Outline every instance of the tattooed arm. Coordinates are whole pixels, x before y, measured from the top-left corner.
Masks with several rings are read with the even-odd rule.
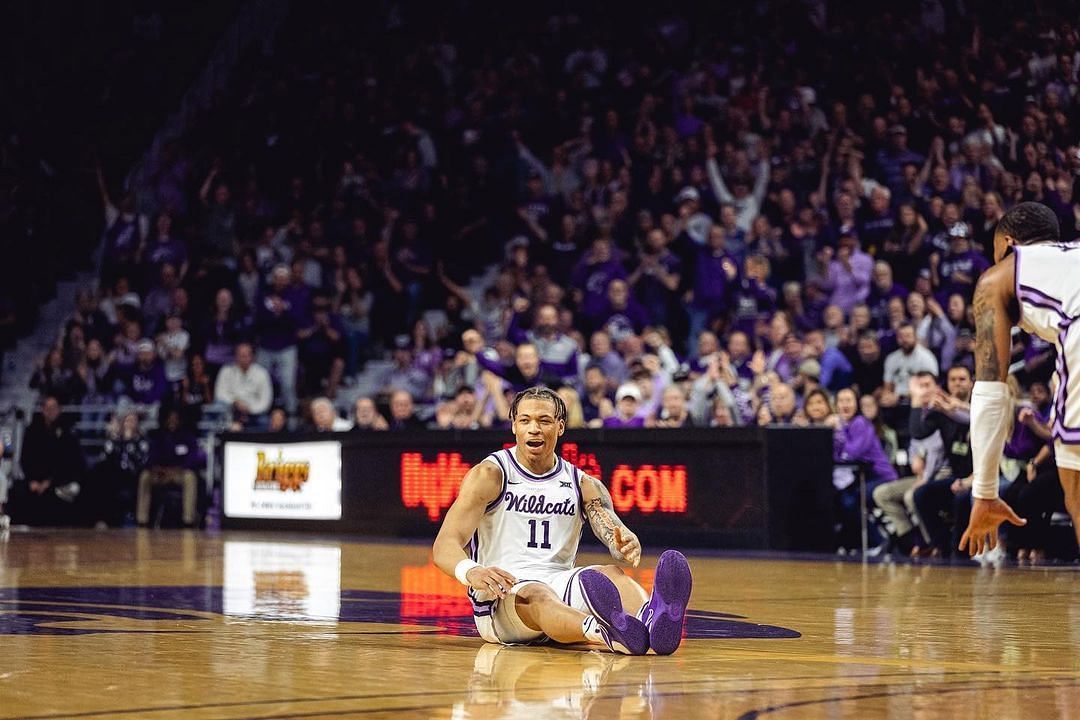
[[[599,480],[582,473],[579,481],[585,514],[595,536],[604,543],[615,560],[635,566],[640,562],[641,546],[637,536],[626,527],[614,511],[612,499],[607,489]]]
[[[999,526],[1004,519],[1018,525],[1025,524],[1007,504],[998,497],[998,469],[1010,423],[1012,411],[1012,399],[1005,383],[1008,373],[1011,345],[1011,328],[1016,320],[1013,309],[1017,302],[1014,289],[1015,253],[984,272],[977,283],[973,304],[976,324],[975,360],[976,364],[976,382],[972,392],[970,436],[973,462],[972,509],[968,527],[961,538],[960,550],[968,550],[972,556],[996,547]]]
[[[1015,320],[1009,306],[1016,302],[1014,291],[1014,260],[1010,257],[986,271],[980,278],[976,287],[973,304],[976,327],[975,350],[975,380],[1004,382],[1007,376],[1011,351],[1011,329]]]

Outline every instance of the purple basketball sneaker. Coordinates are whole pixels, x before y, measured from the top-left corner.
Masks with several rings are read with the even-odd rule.
[[[645,655],[649,648],[649,631],[641,620],[624,612],[620,595],[617,588],[609,578],[596,570],[586,570],[580,573],[579,580],[585,601],[600,627],[601,633],[607,645],[612,651],[630,655]]]
[[[680,551],[668,550],[661,555],[656,567],[653,590],[648,604],[642,608],[640,616],[649,631],[649,645],[657,655],[667,655],[673,653],[681,644],[684,619],[692,587],[692,575],[685,556]]]

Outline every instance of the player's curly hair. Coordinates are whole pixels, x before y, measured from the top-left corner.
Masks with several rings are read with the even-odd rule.
[[[553,390],[547,387],[541,386],[534,386],[517,393],[512,402],[509,411],[509,418],[511,422],[515,419],[519,405],[522,400],[530,399],[545,400],[553,403],[555,407],[555,416],[556,420],[566,421],[567,417],[567,408],[562,398]]]
[[[1060,240],[1060,230],[1058,218],[1051,208],[1041,203],[1026,201],[1018,204],[1006,212],[998,224],[998,229],[1004,233],[1014,238],[1018,245],[1025,245],[1043,242],[1056,242]]]

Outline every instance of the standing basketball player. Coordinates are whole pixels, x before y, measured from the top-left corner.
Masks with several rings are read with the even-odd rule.
[[[1013,324],[1054,344],[1057,352],[1052,430],[1057,465],[1067,508],[1080,541],[1080,374],[1080,323],[1074,324],[1080,316],[1080,242],[1060,242],[1058,218],[1048,206],[1025,201],[1011,209],[1000,219],[994,237],[994,265],[979,278],[974,297],[976,332],[976,379],[971,398],[971,444],[973,455],[973,502],[968,529],[963,535],[959,546],[974,555],[996,546],[998,526],[1006,520],[1018,526],[1027,523],[998,497],[998,466],[1011,424],[1012,404],[1006,382],[1011,351],[1011,329]]]
[[[678,648],[692,581],[686,558],[675,550],[665,551],[657,565],[652,597],[616,565],[574,567],[578,546],[585,519],[616,560],[637,567],[641,556],[641,543],[615,514],[610,495],[603,484],[560,459],[554,449],[565,428],[566,406],[556,392],[536,386],[516,394],[509,413],[517,446],[491,454],[468,472],[434,543],[434,560],[438,567],[467,586],[478,631],[485,641],[507,644],[530,643],[550,639],[559,643],[595,643],[624,654],[670,654]]]

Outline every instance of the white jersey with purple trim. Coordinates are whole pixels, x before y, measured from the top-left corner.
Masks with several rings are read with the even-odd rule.
[[[548,474],[536,475],[520,466],[512,448],[493,453],[483,460],[499,467],[503,477],[502,492],[488,506],[467,550],[473,560],[485,566],[496,566],[510,573],[520,581],[529,580],[548,582],[551,577],[573,567],[584,524],[578,470],[560,457]]]
[[[1080,242],[1042,243],[1015,247],[1015,290],[1020,310],[1019,328],[1054,344],[1057,353],[1052,424],[1057,450],[1057,461],[1060,466],[1080,469],[1080,323],[1076,322],[1080,317]]]

